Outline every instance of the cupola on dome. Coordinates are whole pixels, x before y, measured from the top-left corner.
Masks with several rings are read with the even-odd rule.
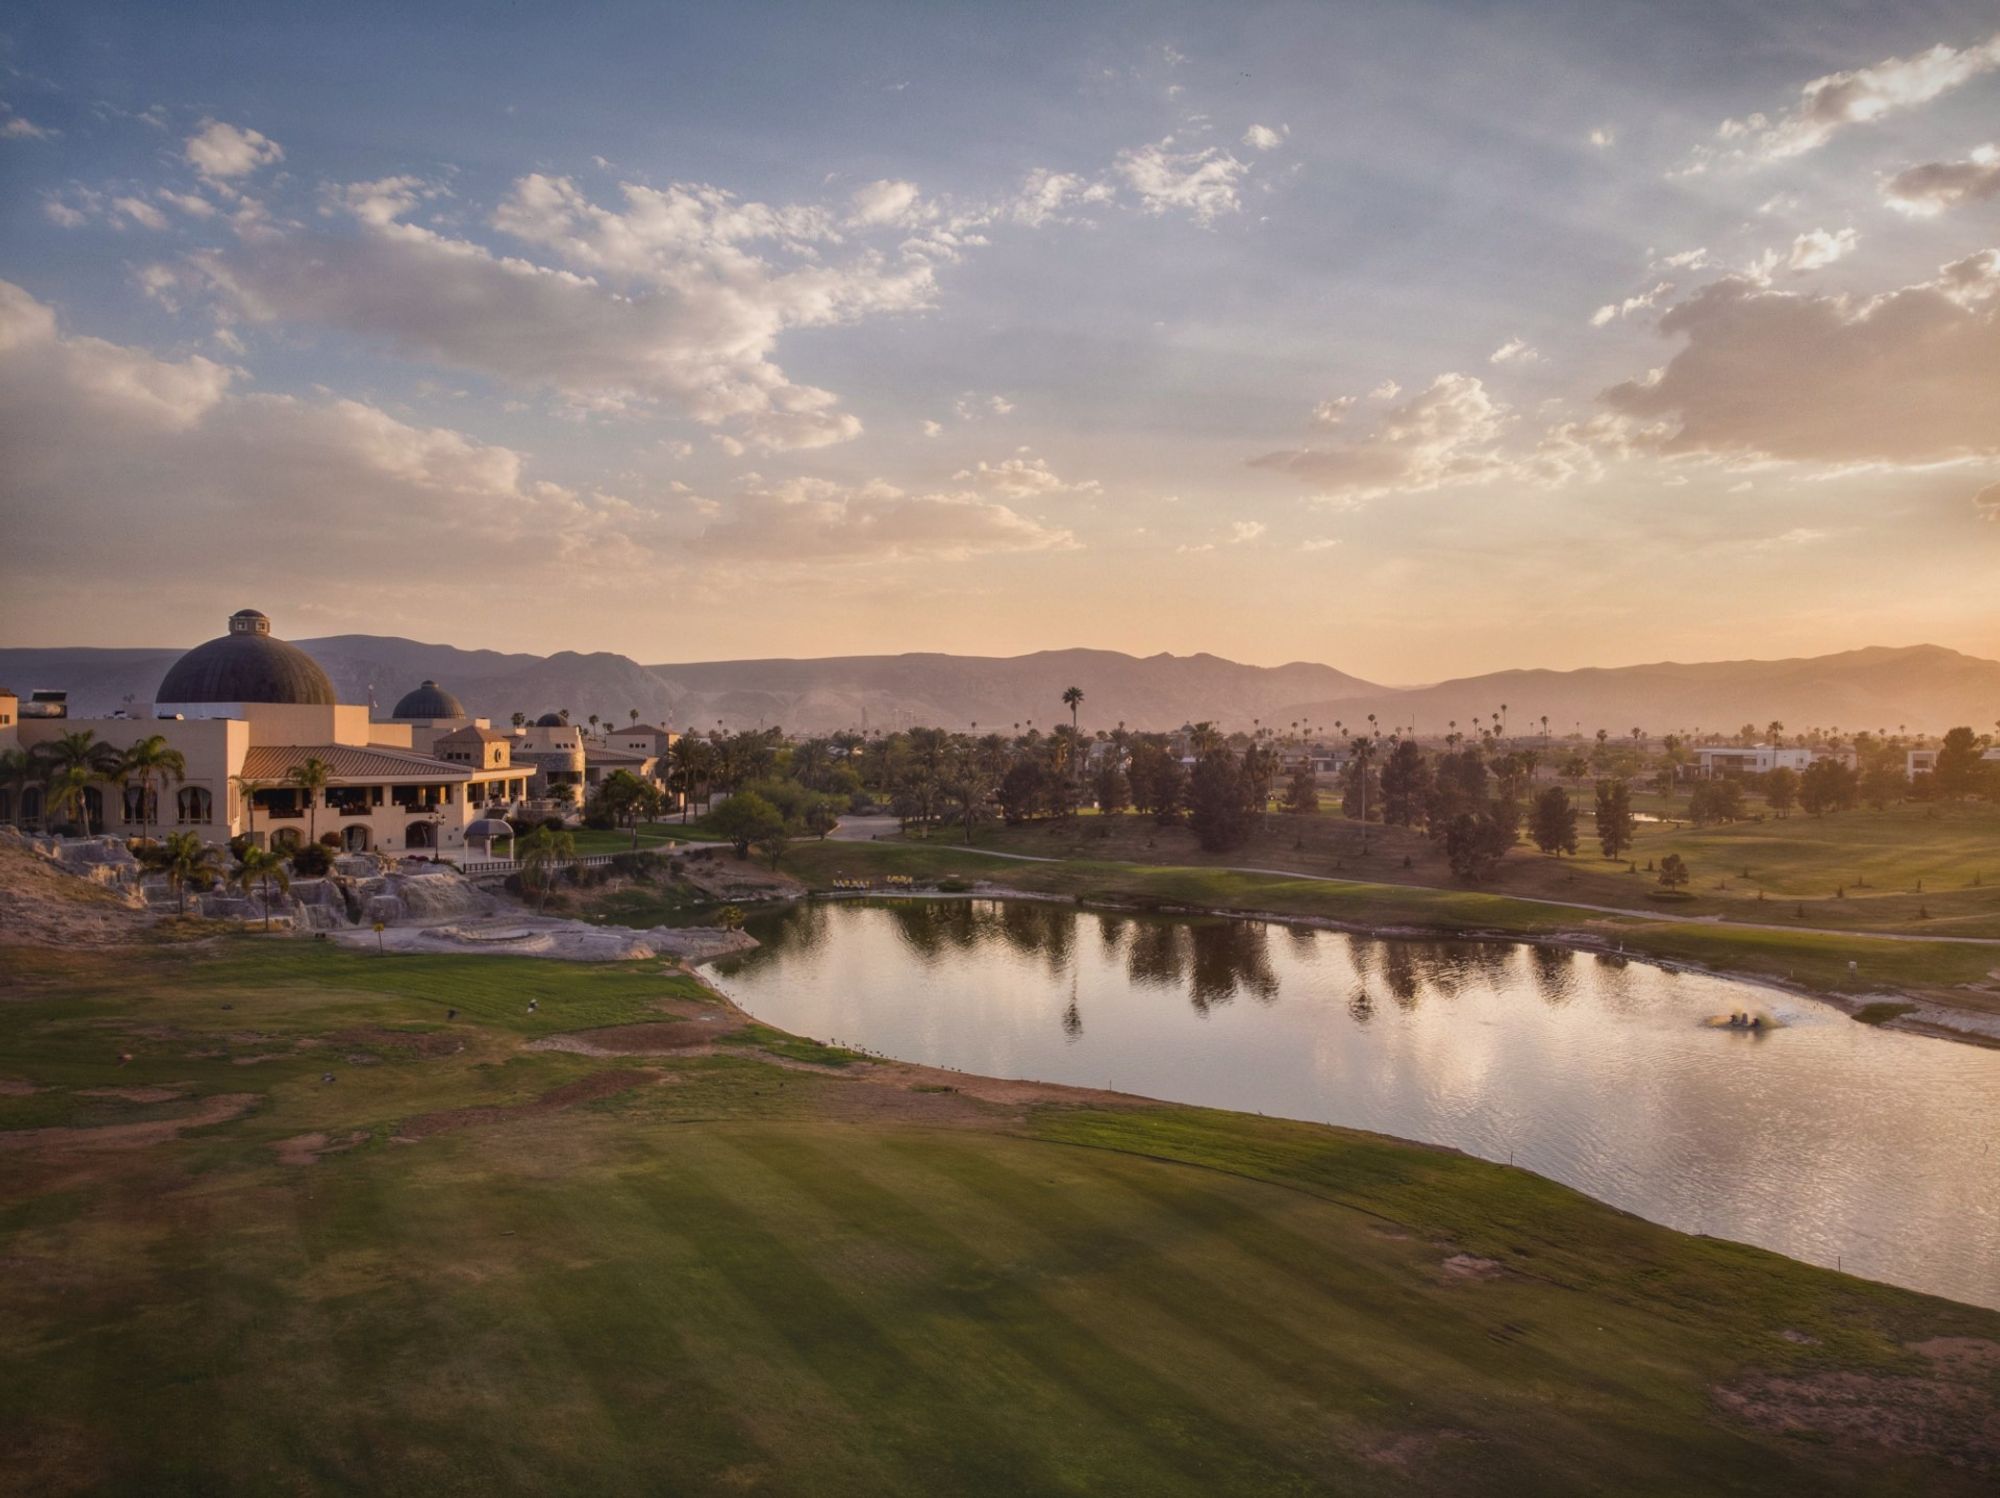
[[[403,696],[396,705],[391,716],[395,719],[422,720],[459,718],[468,716],[461,702],[451,693],[443,689],[433,680],[426,679],[419,686]]]

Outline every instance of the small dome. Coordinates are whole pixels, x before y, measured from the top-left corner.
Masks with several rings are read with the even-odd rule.
[[[565,719],[556,713],[545,713],[535,721],[535,727],[563,727],[568,726]]]
[[[331,705],[337,701],[331,680],[306,652],[271,635],[268,617],[255,610],[241,610],[229,618],[227,634],[205,642],[181,656],[167,672],[155,694],[155,702],[167,704],[224,704],[245,703]]]
[[[515,836],[515,829],[507,821],[493,818],[483,818],[473,822],[466,828],[465,835],[468,839],[494,839]]]
[[[434,680],[425,679],[419,687],[404,695],[397,704],[391,716],[398,720],[425,720],[459,718],[468,716],[461,702],[452,694],[440,688]]]

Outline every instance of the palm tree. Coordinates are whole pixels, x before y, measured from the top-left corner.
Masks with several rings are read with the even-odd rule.
[[[270,787],[272,782],[240,774],[230,778],[240,796],[246,819],[245,835],[254,839],[255,794]]]
[[[1066,688],[1062,695],[1062,702],[1071,709],[1072,717],[1072,740],[1080,738],[1080,731],[1078,717],[1080,706],[1085,694],[1080,687],[1072,685]],[[1074,756],[1075,776],[1080,782],[1086,757],[1079,753]]]
[[[22,822],[22,801],[29,786],[40,782],[41,776],[30,754],[20,749],[0,750],[0,789],[7,792],[11,819],[17,823]]]
[[[69,765],[49,777],[45,818],[52,819],[55,813],[66,810],[72,812],[85,837],[91,836],[89,796],[100,775],[83,765]]]
[[[158,776],[163,788],[168,782],[179,783],[186,778],[186,761],[181,751],[171,746],[163,735],[152,734],[134,743],[120,758],[120,779],[137,779],[141,790],[140,810],[142,835],[150,843],[153,817],[156,810],[153,789],[154,778]]]
[[[521,843],[517,854],[524,882],[537,887],[540,895],[539,908],[544,910],[556,870],[574,864],[576,857],[575,835],[568,831],[558,832],[544,826],[538,828]]]
[[[217,850],[194,832],[180,831],[167,834],[161,849],[161,865],[170,886],[178,896],[178,912],[185,915],[185,886],[192,881],[213,879],[220,871]]]
[[[311,756],[287,773],[287,782],[305,796],[309,818],[309,842],[316,843],[316,813],[321,796],[333,778],[332,768],[316,756]]]
[[[278,852],[248,846],[229,877],[230,883],[244,890],[247,895],[253,886],[260,888],[263,894],[265,929],[270,930],[271,902],[271,886],[275,883],[281,892],[289,892],[290,880],[284,857]]]
[[[636,724],[640,717],[640,711],[636,707],[629,709],[629,718],[632,723]]]

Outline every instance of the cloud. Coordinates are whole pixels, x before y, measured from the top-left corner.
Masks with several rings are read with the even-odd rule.
[[[1264,535],[1268,528],[1265,522],[1257,521],[1237,521],[1232,524],[1229,539],[1231,545],[1239,545],[1254,541]]]
[[[594,204],[568,180],[533,175],[520,179],[493,214],[497,228],[566,262],[567,269],[503,254],[408,221],[430,191],[409,177],[354,184],[329,195],[329,206],[352,219],[354,233],[276,233],[198,262],[234,313],[251,320],[319,325],[378,342],[409,359],[485,373],[520,387],[549,390],[586,411],[636,414],[661,404],[761,448],[792,449],[845,441],[862,429],[831,392],[791,382],[772,357],[788,329],[837,326],[928,305],[936,285],[928,263],[863,251],[836,263],[799,248],[836,235],[817,209],[771,209],[707,187],[626,188],[623,212]]]
[[[1932,216],[1961,205],[2000,196],[2000,148],[1988,143],[1972,150],[1966,160],[1928,163],[1908,167],[1894,175],[1883,188],[1890,205],[1911,216]]]
[[[1985,42],[1957,50],[1943,43],[1908,58],[1889,58],[1868,67],[1825,75],[1804,85],[1797,103],[1773,119],[1761,114],[1725,121],[1717,132],[1732,153],[1754,161],[1777,161],[1816,150],[1848,125],[1871,123],[1927,102],[2000,65],[2000,34]]]
[[[971,483],[982,491],[1010,498],[1022,498],[1072,493],[1096,493],[1101,491],[1101,484],[1094,480],[1078,482],[1065,481],[1051,470],[1044,459],[1015,457],[994,464],[981,460],[975,468],[954,473],[954,481]]]
[[[921,195],[916,183],[898,180],[879,180],[855,190],[850,199],[851,209],[846,222],[852,227],[865,228],[888,226],[912,227],[921,219]]]
[[[966,493],[909,494],[880,480],[851,486],[821,479],[800,478],[750,490],[718,504],[719,517],[688,544],[695,554],[802,562],[842,561],[875,563],[917,559],[948,561],[984,554],[1068,549],[1076,544],[1069,531],[1047,527],[1006,507]]]
[[[1418,491],[1495,477],[1508,466],[1496,449],[1504,429],[1508,408],[1493,399],[1479,378],[1448,372],[1403,404],[1385,413],[1373,432],[1320,446],[1272,453],[1253,460],[1251,466],[1290,473],[1334,496],[1370,497],[1397,491]]]
[[[1071,536],[972,493],[910,495],[880,482],[841,486],[811,479],[756,486],[725,500],[705,500],[678,484],[635,498],[534,479],[523,454],[448,428],[416,426],[362,401],[236,392],[236,372],[199,356],[177,361],[61,330],[53,310],[13,284],[0,281],[0,443],[9,453],[10,497],[39,519],[9,541],[0,587],[31,576],[84,582],[134,567],[209,588],[242,572],[239,538],[252,535],[282,541],[285,576],[337,576],[350,589],[411,582],[483,593],[493,579],[569,578],[586,559],[594,577],[685,576],[708,557],[755,557],[771,566],[961,558],[989,552],[1047,550],[1073,545]],[[133,524],[135,497],[160,523]]]
[[[1350,395],[1326,399],[1320,402],[1313,408],[1312,419],[1315,425],[1329,427],[1339,425],[1345,418],[1347,412],[1355,406],[1356,398]]]
[[[1866,300],[1774,290],[1744,277],[1729,277],[1704,287],[1661,316],[1659,332],[1684,342],[1662,371],[1606,390],[1604,399],[1617,413],[1669,424],[1664,450],[1835,464],[1926,464],[2000,452],[2000,254],[1988,249],[1942,268],[1938,278]]]
[[[1613,128],[1601,126],[1588,131],[1587,140],[1589,144],[1600,149],[1606,149],[1615,144],[1616,137]]]
[[[1711,263],[1709,253],[1705,246],[1661,257],[1655,264],[1659,268],[1690,270],[1703,268]]]
[[[1493,365],[1526,364],[1537,362],[1540,358],[1539,352],[1518,336],[1509,339],[1493,351],[1488,362]]]
[[[1617,302],[1606,304],[1598,308],[1589,320],[1592,327],[1603,327],[1615,320],[1631,316],[1635,312],[1651,308],[1676,288],[1672,281],[1661,281],[1648,290]]]
[[[1241,144],[1260,151],[1270,151],[1282,146],[1290,134],[1289,125],[1274,128],[1259,124],[1252,124],[1241,137]]]
[[[1110,201],[1115,197],[1115,189],[1108,183],[1094,182],[1079,175],[1037,168],[1027,174],[1018,190],[1002,204],[997,214],[1034,228],[1050,222],[1065,222],[1070,207]]]
[[[1795,274],[1819,269],[1832,264],[1852,253],[1858,242],[1858,233],[1851,227],[1834,232],[1818,229],[1797,236],[1786,259],[1787,268]]]
[[[46,140],[58,137],[60,132],[51,128],[40,126],[22,116],[9,114],[0,124],[0,139],[29,140]],[[5,106],[0,104],[0,111],[4,111]]]
[[[184,158],[205,178],[219,182],[245,176],[283,159],[284,153],[279,144],[257,131],[208,118],[184,143]]]
[[[1199,224],[1210,227],[1221,216],[1240,211],[1239,184],[1249,166],[1218,146],[1189,151],[1174,151],[1175,137],[1169,136],[1156,143],[1119,152],[1114,168],[1138,195],[1147,212],[1158,215],[1174,211],[1186,211]]]
[[[1973,502],[1982,517],[1987,520],[2000,523],[2000,482],[1986,487],[1974,496]]]
[[[1402,388],[1396,380],[1389,378],[1382,381],[1368,393],[1370,398],[1376,400],[1390,400],[1401,394]]]
[[[923,435],[928,438],[935,438],[943,432],[943,425],[936,420],[926,419],[920,424]]]

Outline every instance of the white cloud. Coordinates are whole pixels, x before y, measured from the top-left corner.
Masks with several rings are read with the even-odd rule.
[[[169,226],[165,214],[151,204],[132,196],[120,196],[112,200],[112,207],[117,212],[146,228],[154,230],[164,230]]]
[[[184,143],[184,156],[200,175],[213,181],[225,181],[247,175],[283,159],[284,153],[279,144],[257,131],[208,118]]]
[[[1540,358],[1539,352],[1518,336],[1509,339],[1493,351],[1488,362],[1494,365],[1525,364],[1537,362]]]
[[[944,430],[942,424],[936,420],[924,419],[921,425],[923,435],[928,438],[934,438],[940,435]]]
[[[1301,543],[1300,549],[1306,552],[1317,552],[1333,548],[1341,544],[1340,538],[1321,537],[1308,539]]]
[[[2000,482],[1985,487],[1975,495],[1973,501],[1975,507],[1984,519],[2000,523]]]
[[[1204,226],[1212,225],[1218,217],[1241,210],[1237,187],[1248,169],[1247,164],[1217,146],[1189,151],[1174,151],[1175,137],[1169,136],[1156,143],[1119,152],[1114,168],[1139,196],[1147,211],[1156,215],[1183,210]]]
[[[1774,290],[1744,277],[1730,277],[1705,286],[1662,316],[1659,331],[1685,342],[1662,371],[1608,390],[1604,399],[1617,412],[1670,425],[1665,450],[1831,464],[1929,464],[2000,452],[2000,254],[1988,249],[1944,267],[1936,279],[1865,299]]]
[[[1615,320],[1631,316],[1635,312],[1653,307],[1665,296],[1674,290],[1674,283],[1670,281],[1661,281],[1648,290],[1618,302],[1606,304],[1598,308],[1589,319],[1592,327],[1603,327]]]
[[[1858,242],[1858,233],[1851,227],[1834,232],[1818,229],[1796,236],[1787,259],[1787,268],[1796,274],[1823,268],[1840,260],[1852,253]]]
[[[1038,227],[1046,223],[1065,221],[1066,210],[1072,207],[1109,201],[1115,197],[1115,189],[1108,183],[1094,182],[1079,175],[1038,168],[1028,172],[1019,189],[1000,208],[999,215],[1032,227]]]
[[[1264,535],[1268,528],[1265,522],[1257,521],[1237,521],[1232,524],[1229,539],[1232,545],[1244,544],[1255,540]]]
[[[1885,184],[1884,193],[1892,207],[1912,216],[1928,217],[1968,203],[2000,196],[2000,146],[1988,144],[1973,149],[1966,160],[1924,163],[1901,170]]]
[[[1016,408],[1015,403],[1000,394],[995,394],[988,397],[987,405],[997,415],[1005,416],[1012,413]]]
[[[912,227],[920,220],[921,194],[916,183],[898,180],[879,180],[855,190],[850,199],[851,208],[847,221],[851,227],[866,228],[887,226]]]
[[[1679,252],[1662,257],[1654,263],[1658,268],[1689,270],[1704,268],[1711,263],[1709,253],[1706,247],[1698,247],[1691,250]]]
[[[1613,129],[1606,126],[1600,126],[1589,131],[1587,138],[1589,144],[1600,149],[1606,149],[1615,144],[1616,135]]]
[[[958,558],[989,552],[1046,550],[1074,544],[1071,537],[972,493],[909,495],[882,483],[839,485],[805,479],[752,487],[728,500],[705,499],[676,484],[633,498],[534,479],[523,454],[447,428],[415,426],[359,400],[235,393],[235,371],[206,359],[164,360],[140,350],[61,332],[53,310],[10,283],[0,282],[0,444],[9,454],[10,492],[39,522],[9,540],[2,587],[23,577],[97,579],[123,568],[161,568],[182,583],[208,587],[241,574],[241,559],[229,536],[295,535],[320,569],[344,569],[357,584],[413,581],[484,589],[495,567],[516,579],[567,576],[586,558],[595,577],[680,575],[708,556],[757,556],[774,566]],[[160,525],[132,524],[135,474]],[[382,545],[383,536],[424,535],[423,546]],[[454,559],[441,576],[436,559],[442,550]]]
[[[1320,402],[1313,408],[1312,417],[1314,424],[1329,427],[1338,425],[1345,419],[1346,413],[1356,405],[1355,397],[1348,395],[1328,399]]]
[[[40,126],[22,116],[10,114],[0,125],[0,139],[33,140],[44,140],[58,137],[60,132],[50,128]]]
[[[1479,378],[1448,372],[1404,403],[1386,412],[1372,432],[1312,448],[1275,452],[1253,460],[1253,466],[1292,473],[1334,496],[1368,497],[1399,491],[1417,491],[1494,477],[1508,465],[1496,450],[1508,415],[1506,407],[1493,399]]]
[[[1044,459],[1015,457],[994,464],[981,460],[974,469],[961,470],[953,476],[955,482],[971,483],[980,490],[1007,498],[1022,498],[1070,493],[1096,493],[1101,491],[1101,484],[1095,480],[1078,482],[1065,481],[1051,470]]]
[[[1241,137],[1241,144],[1260,151],[1271,151],[1283,145],[1290,132],[1289,125],[1274,128],[1259,124],[1252,124]]]
[[[728,425],[739,441],[766,448],[801,448],[848,440],[862,428],[829,391],[791,382],[771,356],[787,329],[835,326],[927,305],[936,285],[928,263],[862,252],[832,264],[806,244],[834,237],[826,216],[815,209],[768,208],[711,188],[679,186],[664,190],[626,186],[624,212],[595,205],[568,180],[535,175],[520,179],[493,215],[497,227],[573,266],[555,269],[413,224],[406,217],[430,190],[408,177],[351,185],[328,198],[359,230],[345,235],[278,232],[200,262],[234,311],[251,320],[316,324],[381,342],[406,358],[489,374],[519,386],[551,390],[585,410],[636,413],[663,403],[709,426]],[[754,252],[759,241],[784,258]]]
[[[156,194],[161,201],[166,202],[181,212],[197,219],[208,219],[216,213],[215,205],[197,194],[185,194],[162,188]]]
[[[1402,387],[1395,379],[1385,379],[1370,391],[1370,398],[1377,400],[1390,400],[1402,393]]]
[[[1889,58],[1868,67],[1825,75],[1804,85],[1797,103],[1774,119],[1761,114],[1725,121],[1717,133],[1732,153],[1757,161],[1781,160],[1815,150],[1848,125],[1870,123],[1929,101],[2000,65],[2000,34],[1986,42],[1958,50],[1942,43],[1908,58]]]

